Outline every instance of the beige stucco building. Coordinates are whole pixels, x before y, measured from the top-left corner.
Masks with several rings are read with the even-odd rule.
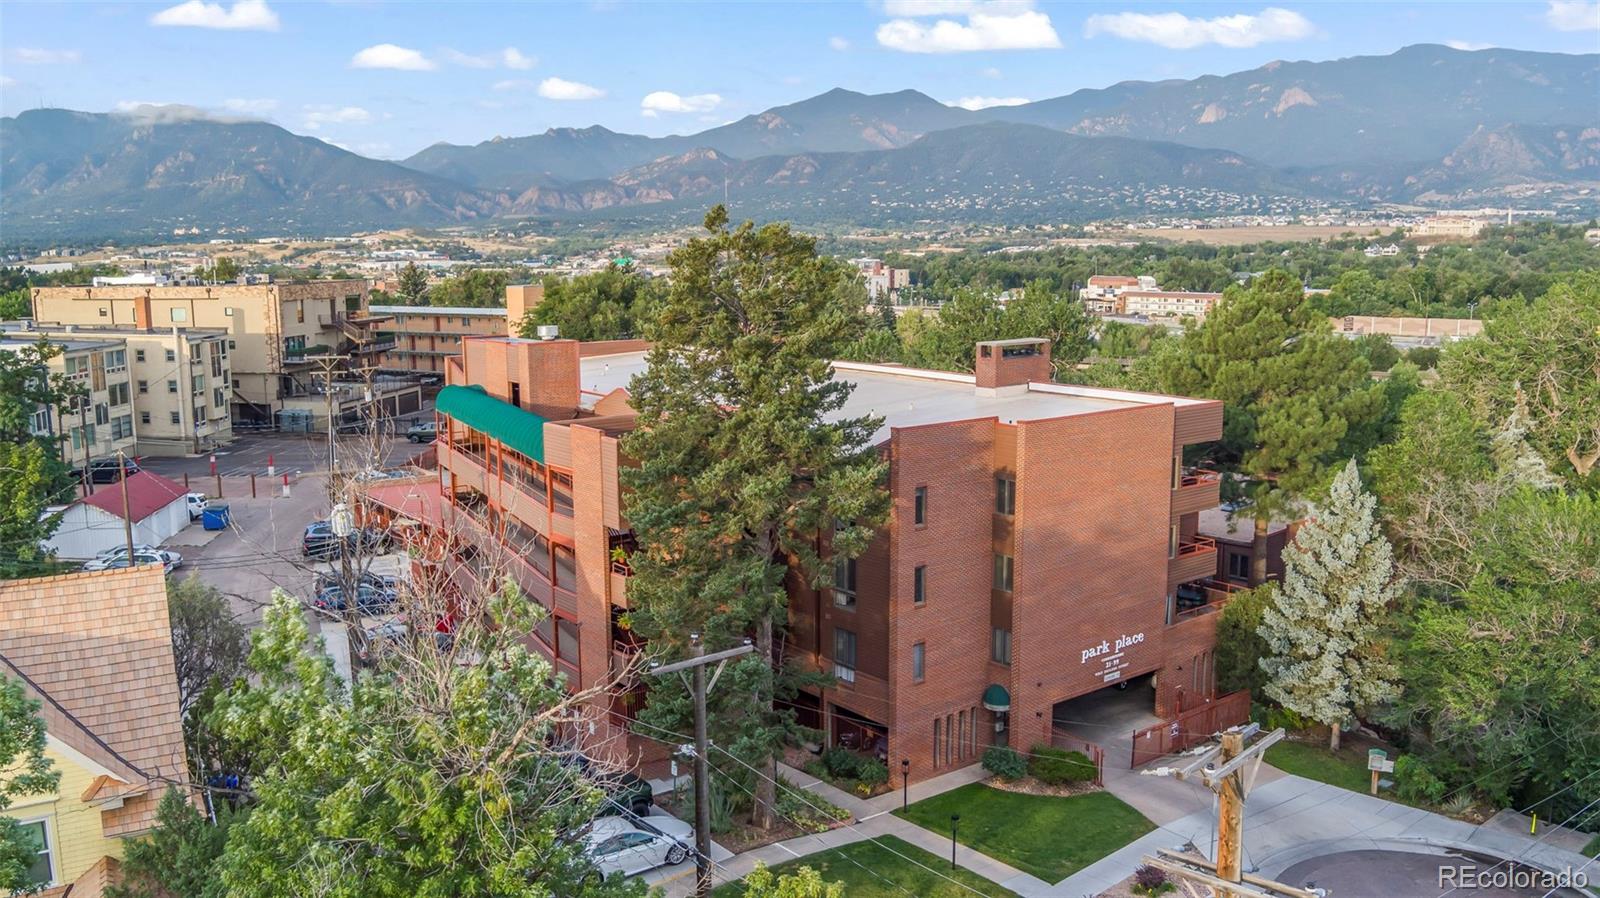
[[[372,313],[392,319],[393,346],[380,355],[379,364],[384,370],[425,373],[444,373],[446,358],[461,354],[463,337],[507,335],[509,318],[506,308],[401,306],[372,306]]]
[[[129,352],[122,339],[85,339],[66,336],[46,339],[61,351],[47,363],[50,373],[62,375],[69,382],[87,391],[66,410],[41,406],[33,412],[30,429],[37,435],[50,437],[59,447],[63,460],[79,469],[92,460],[114,457],[118,450],[134,456],[137,452],[133,388],[128,365]],[[41,335],[0,331],[0,351],[19,352],[38,342]]]

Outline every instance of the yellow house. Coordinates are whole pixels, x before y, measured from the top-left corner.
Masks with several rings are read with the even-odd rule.
[[[123,840],[150,831],[158,802],[170,783],[186,789],[188,777],[163,571],[157,565],[129,569],[81,573],[0,583],[0,676],[20,681],[29,697],[39,703],[47,734],[46,752],[61,779],[54,793],[19,797],[3,813],[24,825],[38,849],[31,875],[49,897],[98,898],[107,884],[116,882]]]

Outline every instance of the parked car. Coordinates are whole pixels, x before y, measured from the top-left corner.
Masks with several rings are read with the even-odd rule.
[[[414,423],[406,432],[406,437],[412,443],[432,442],[436,437],[436,422],[432,421]]]
[[[397,594],[392,590],[382,589],[366,584],[356,586],[356,610],[359,615],[364,616],[386,613],[393,608]],[[347,606],[347,597],[343,587],[336,585],[320,591],[313,602],[315,608],[323,611],[343,613]]]
[[[694,838],[692,826],[670,817],[654,816],[634,820],[612,817],[599,818],[592,823],[585,841],[585,853],[604,876],[618,874],[629,876],[643,873],[661,866],[681,863],[691,855]]]
[[[363,571],[358,576],[359,584],[379,589],[392,591],[396,589],[398,581],[395,577],[377,574],[369,571]],[[317,575],[313,592],[320,593],[330,588],[340,586],[340,576],[334,572],[322,572]]]
[[[186,494],[186,500],[191,521],[199,519],[208,506],[208,499],[204,493],[194,492],[190,492]]]
[[[151,555],[158,556],[162,562],[174,569],[183,565],[183,557],[178,552],[142,544],[135,544],[134,549],[135,555]],[[103,551],[89,563],[113,561],[127,556],[128,550],[124,544]]]
[[[601,788],[605,793],[605,800],[600,811],[602,815],[630,814],[642,817],[649,815],[653,804],[653,788],[647,780],[633,772],[608,768],[583,755],[573,755],[572,762],[583,776]]]
[[[154,564],[161,564],[165,574],[171,574],[177,566],[177,563],[170,561],[162,554],[150,552],[135,552],[131,562],[126,554],[109,558],[98,558],[90,561],[83,565],[82,570],[87,571],[98,571],[123,569],[139,565]]]
[[[127,476],[131,476],[140,472],[140,466],[132,459],[105,458],[92,461],[88,467],[89,479],[96,484],[116,483],[123,477],[121,472],[125,470]],[[83,469],[79,468],[74,471],[81,481],[83,477]]]
[[[334,534],[331,523],[325,520],[318,520],[308,525],[303,533],[302,552],[305,557],[324,560],[338,557],[341,553],[341,544],[356,554],[383,552],[387,545],[386,536],[381,531],[370,528],[359,528],[353,531],[342,541]]]

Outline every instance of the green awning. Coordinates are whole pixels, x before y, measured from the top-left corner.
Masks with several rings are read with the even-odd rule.
[[[1011,702],[1008,690],[999,684],[990,684],[984,691],[982,698],[982,703],[985,708],[992,711],[1009,711]]]
[[[437,411],[488,436],[539,463],[544,463],[543,427],[546,419],[488,395],[482,387],[477,385],[466,386],[450,385],[441,389],[435,401]]]

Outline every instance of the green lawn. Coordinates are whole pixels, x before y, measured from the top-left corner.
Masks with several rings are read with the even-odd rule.
[[[842,883],[846,898],[900,898],[909,892],[921,898],[967,898],[972,892],[942,877],[949,877],[990,898],[1016,898],[1015,894],[964,869],[950,870],[948,858],[939,858],[894,836],[881,836],[874,842],[859,842],[821,852],[773,867],[779,873],[801,866],[808,866],[820,873],[825,881]],[[727,883],[713,890],[713,898],[741,898],[744,889],[740,883]],[[936,872],[925,870],[895,854],[911,858]]]
[[[1284,772],[1366,794],[1370,788],[1370,773],[1367,768],[1367,750],[1365,746],[1343,746],[1337,755],[1330,753],[1325,745],[1288,741],[1284,740],[1268,748],[1265,758],[1266,762]]]
[[[908,811],[893,812],[935,833],[949,834],[951,814],[961,815],[956,837],[963,844],[1052,884],[1061,880],[1156,828],[1134,808],[1107,792],[1097,792],[1068,797],[1039,796],[997,790],[980,783],[974,783],[913,804]]]

